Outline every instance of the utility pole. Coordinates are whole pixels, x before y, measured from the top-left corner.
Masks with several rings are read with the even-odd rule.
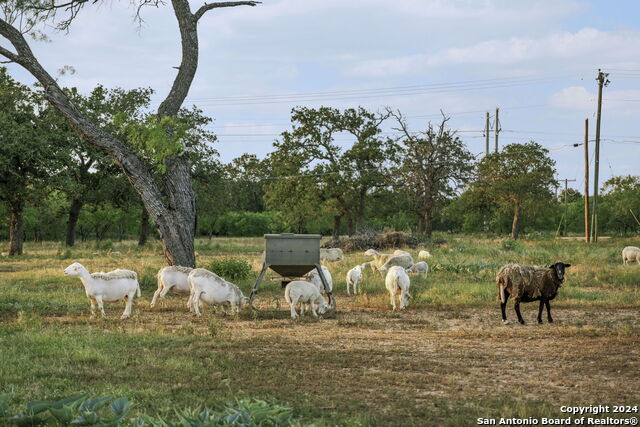
[[[485,134],[486,155],[488,155],[490,150],[489,141],[490,135],[489,137],[490,129],[490,117],[489,112],[486,112]]]
[[[568,182],[571,181],[577,181],[574,179],[564,179],[565,183],[564,198],[564,207],[565,207],[563,216],[564,220],[563,235],[566,236],[567,234],[567,228],[568,206],[568,199],[567,195],[568,191]]]
[[[585,121],[584,144],[584,158],[585,162],[584,185],[584,215],[585,237],[585,242],[590,242],[589,210],[589,171],[588,148],[588,117]]]
[[[594,185],[593,206],[592,213],[591,240],[593,243],[597,243],[598,231],[598,214],[597,210],[598,206],[598,192],[600,143],[601,110],[602,106],[602,89],[609,84],[608,73],[603,73],[599,68],[597,77],[598,85],[598,99],[596,123],[595,150],[594,179]]]
[[[500,130],[499,113],[499,108],[496,108],[495,123],[495,153],[498,153],[498,138]]]

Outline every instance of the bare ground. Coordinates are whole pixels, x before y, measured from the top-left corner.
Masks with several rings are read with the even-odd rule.
[[[197,318],[186,312],[180,297],[171,297],[152,311],[141,302],[132,320],[125,322],[90,320],[90,324],[130,334],[151,333],[202,336],[193,357],[200,357],[212,380],[227,379],[235,392],[272,397],[298,405],[308,405],[348,414],[371,413],[376,420],[397,424],[399,410],[406,424],[419,424],[428,413],[446,414],[466,402],[475,402],[471,414],[483,416],[510,402],[539,402],[560,417],[559,406],[565,404],[638,404],[640,368],[640,311],[636,309],[584,308],[552,307],[556,323],[536,325],[537,304],[523,305],[523,314],[528,324],[501,325],[499,307],[445,309],[413,308],[397,313],[381,308],[361,308],[354,297],[340,299],[340,311],[335,319],[306,319],[291,321],[286,311],[253,314],[248,311],[236,318],[213,313],[207,306],[205,316]],[[49,317],[44,322],[65,325],[86,324],[87,318]],[[206,357],[207,352],[222,352],[230,362],[222,367]],[[508,315],[512,321],[516,318],[510,304]],[[112,307],[109,314],[113,317],[120,311]]]

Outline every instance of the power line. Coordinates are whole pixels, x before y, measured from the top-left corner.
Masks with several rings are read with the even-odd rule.
[[[268,95],[219,98],[203,98],[197,102],[199,105],[218,106],[255,105],[282,103],[294,103],[324,101],[349,100],[368,98],[374,98],[398,96],[407,96],[434,93],[451,93],[478,90],[502,88],[535,84],[551,80],[551,76],[542,78],[514,79],[491,83],[454,83],[434,85],[425,85],[416,89],[378,90],[374,89],[357,93],[340,93],[317,95],[308,94],[290,95]],[[191,98],[188,102],[195,102]]]

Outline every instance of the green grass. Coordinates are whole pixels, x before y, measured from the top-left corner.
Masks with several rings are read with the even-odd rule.
[[[592,246],[579,241],[540,239],[506,244],[498,239],[442,234],[436,239],[445,243],[428,248],[432,255],[428,277],[412,276],[412,302],[407,312],[392,313],[382,277],[366,271],[362,295],[347,297],[343,278],[352,266],[370,260],[361,253],[347,254],[345,260],[330,264],[339,311],[336,320],[289,320],[279,282],[264,280],[257,302],[267,305],[280,301],[280,311],[253,313],[245,310],[237,317],[223,317],[205,306],[202,319],[185,312],[183,297],[171,295],[152,310],[148,306],[163,259],[157,241],[140,250],[134,242],[82,243],[68,251],[57,243],[27,244],[23,257],[0,259],[0,393],[14,387],[17,402],[65,397],[79,392],[124,396],[133,401],[132,415],[151,413],[169,416],[183,407],[217,407],[240,396],[288,404],[306,422],[321,425],[475,425],[476,417],[559,415],[559,403],[620,404],[633,400],[631,373],[639,368],[638,361],[625,358],[640,342],[640,266],[622,266],[620,251],[626,245],[639,245],[635,239],[609,239]],[[557,261],[573,264],[558,297],[552,304],[556,325],[501,326],[494,277],[501,264],[512,262],[548,265]],[[124,304],[107,305],[108,319],[89,319],[89,305],[79,279],[62,276],[62,270],[76,260],[93,271],[129,268],[138,272],[143,293],[129,321],[118,320]],[[206,266],[219,257],[236,257],[252,265],[251,275],[237,283],[247,295],[260,268],[263,239],[217,239],[197,241],[198,264]],[[531,324],[538,304],[525,304],[522,312]],[[522,371],[522,356],[535,372]]]

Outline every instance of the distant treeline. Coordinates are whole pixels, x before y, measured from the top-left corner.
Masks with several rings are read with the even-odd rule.
[[[362,108],[340,110],[328,107],[292,109],[291,126],[273,142],[273,149],[264,159],[247,153],[223,165],[215,149],[216,136],[207,127],[211,120],[196,108],[181,111],[177,117],[159,126],[155,117],[146,113],[152,91],[148,89],[109,90],[99,86],[86,97],[73,89],[65,89],[83,111],[107,131],[126,142],[129,148],[155,168],[152,172],[158,183],[165,183],[167,154],[188,157],[197,198],[196,236],[257,236],[271,232],[319,233],[334,236],[389,229],[419,233],[429,238],[433,230],[509,234],[516,239],[520,232],[564,232],[564,193],[557,194],[556,168],[546,149],[531,140],[506,146],[499,152],[476,158],[444,117],[435,124],[426,123],[418,130],[412,129],[399,111],[372,112]],[[155,229],[129,181],[107,155],[86,144],[37,91],[18,84],[0,67],[0,240],[11,240],[11,250],[20,254],[22,240],[63,241],[71,247],[77,240],[116,240],[137,238],[142,245]],[[619,175],[603,183],[599,205],[599,233],[637,233],[640,227],[634,215],[640,216],[640,177]],[[582,233],[584,224],[582,195],[570,189],[567,194],[566,232]],[[394,130],[382,132],[383,123]]]

